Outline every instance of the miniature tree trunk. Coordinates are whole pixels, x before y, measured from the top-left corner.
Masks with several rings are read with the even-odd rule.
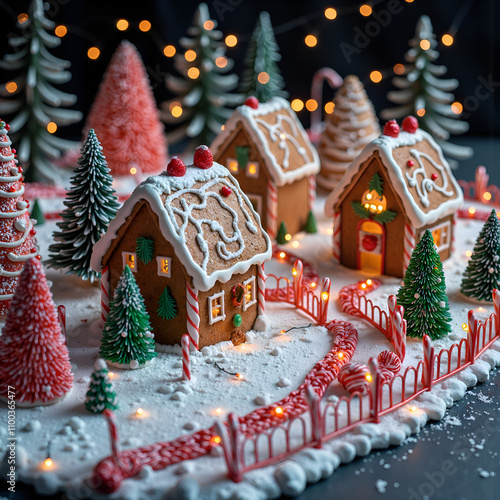
[[[318,185],[330,191],[334,188],[345,172],[350,163],[360,154],[364,147],[380,134],[380,127],[373,106],[366,93],[362,84],[356,76],[352,75],[346,77],[343,84],[337,91],[334,98],[334,108],[332,113],[325,117],[325,129],[321,135],[318,150],[321,161],[321,171],[317,178]]]
[[[473,252],[463,276],[461,287],[462,293],[468,297],[482,301],[493,302],[492,293],[495,288],[500,290],[500,226],[496,212],[493,210],[485,223],[476,241]]]
[[[41,262],[36,257],[27,261],[20,278],[18,287],[12,301],[0,339],[0,398],[6,399],[8,385],[16,388],[16,406],[35,406],[54,403],[66,395],[71,389],[73,380],[68,352],[58,319],[57,313]]]
[[[397,303],[404,307],[404,317],[407,321],[407,336],[422,338],[426,333],[433,339],[437,339],[446,335],[451,331],[451,318],[446,290],[445,279],[439,255],[435,247],[431,231],[427,229],[414,249],[403,280],[403,285],[397,293]]]
[[[94,370],[87,394],[86,395],[85,408],[92,413],[101,413],[106,409],[114,410],[118,408],[116,401],[117,396],[114,390],[113,385],[109,377],[106,362],[102,359],[98,359],[95,363]]]
[[[48,266],[64,270],[69,274],[75,274],[91,282],[100,277],[100,274],[91,269],[90,263],[93,247],[108,227],[109,223],[115,216],[119,205],[112,186],[112,181],[106,161],[102,153],[102,149],[95,132],[91,129],[81,150],[81,155],[74,175],[71,179],[71,187],[64,203],[66,207],[62,214],[62,221],[57,223],[60,231],[55,231],[53,235],[55,243],[49,246],[50,255],[48,261]]]
[[[154,339],[144,301],[134,277],[129,267],[125,267],[115,290],[110,306],[110,312],[107,316],[100,349],[100,356],[110,363],[125,369],[134,369],[145,365],[156,357]]]

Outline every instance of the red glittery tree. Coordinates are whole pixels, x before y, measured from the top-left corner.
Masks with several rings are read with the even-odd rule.
[[[0,398],[6,400],[9,395],[9,385],[15,392],[15,401],[17,406],[35,406],[54,403],[66,395],[72,386],[73,378],[68,352],[58,319],[57,313],[40,259],[33,258],[27,261],[20,277],[19,284],[11,304],[0,341]]]
[[[11,149],[11,142],[8,136],[9,125],[0,120],[0,316],[4,316],[9,308],[10,300],[13,296],[25,261],[29,258],[37,255],[34,238],[35,232],[28,211],[29,203],[23,199],[24,187],[22,169],[18,167],[15,157],[15,149]]]
[[[114,54],[105,74],[87,120],[86,131],[94,129],[101,143],[110,170],[113,175],[127,175],[135,173],[156,173],[166,168],[167,145],[162,124],[159,119],[159,112],[140,56],[135,46],[124,40]],[[141,140],[139,134],[148,140]]]

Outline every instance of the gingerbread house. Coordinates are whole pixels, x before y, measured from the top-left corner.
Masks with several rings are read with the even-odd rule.
[[[428,227],[432,232],[436,246],[442,260],[450,257],[453,245],[455,215],[463,200],[463,194],[446,161],[439,146],[428,133],[418,128],[418,123],[414,117],[408,117],[403,122],[403,131],[399,132],[399,127],[395,121],[389,122],[384,129],[384,134],[370,143],[349,167],[340,182],[327,199],[325,213],[334,219],[333,235],[335,260],[345,266],[362,270],[374,275],[383,274],[399,277],[403,276],[413,249],[423,233]]]
[[[267,231],[272,238],[276,237],[279,226],[283,222],[288,233],[293,234],[303,230],[316,193],[315,177],[320,168],[319,156],[310,141],[296,114],[285,99],[276,97],[260,105],[255,98],[248,98],[246,103],[235,110],[212,145],[215,160],[226,166],[237,179],[242,188],[259,214]]]
[[[237,182],[224,166],[214,163],[207,169],[188,166],[183,176],[170,176],[166,172],[149,178],[139,185],[118,211],[107,231],[95,245],[92,256],[92,267],[97,271],[102,271],[102,299],[103,319],[109,309],[109,302],[125,265],[129,266],[133,272],[146,304],[156,341],[163,344],[181,343],[181,335],[187,332],[196,349],[219,342],[242,337],[242,333],[252,328],[258,316],[264,313],[264,280],[263,263],[271,258],[272,248],[271,241],[261,226],[260,219]],[[159,307],[160,301],[168,297],[168,313]]]

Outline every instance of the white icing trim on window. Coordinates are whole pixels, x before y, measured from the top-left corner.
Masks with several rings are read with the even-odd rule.
[[[128,265],[131,271],[135,273],[137,272],[137,256],[135,252],[127,252],[123,251],[122,253],[123,267],[124,269],[126,265]],[[130,265],[130,261],[129,257],[133,255],[132,263],[133,261],[133,266]]]
[[[223,321],[226,317],[225,313],[224,296],[224,291],[215,294],[209,297],[208,296],[209,318],[209,324],[211,325],[219,321]],[[216,307],[220,307],[220,314],[214,318],[213,313],[213,309]],[[220,298],[220,304],[216,303],[214,304],[215,299],[216,300]]]
[[[157,270],[158,276],[171,277],[171,260],[173,260],[169,257],[163,256],[157,256]],[[167,264],[168,272],[165,272],[163,269],[162,262],[163,260],[167,260]]]
[[[243,311],[246,311],[248,308],[257,303],[257,296],[256,291],[255,276],[253,276],[247,280],[243,283],[244,288],[243,303]],[[247,297],[248,291],[246,286],[251,285],[251,289],[250,292],[251,298],[249,302],[247,302]]]

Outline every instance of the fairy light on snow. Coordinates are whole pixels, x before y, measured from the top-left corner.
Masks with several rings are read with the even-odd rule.
[[[220,408],[216,408],[214,411],[216,415],[221,415],[222,413],[222,408],[218,407]]]
[[[299,246],[299,242],[297,241],[293,241],[292,243],[292,247],[294,248],[298,248]]]
[[[366,283],[368,286],[372,285],[372,283],[373,283],[371,279],[368,279],[367,278]]]
[[[416,412],[417,411],[417,407],[414,405],[413,404],[410,408],[411,413],[412,412]]]
[[[470,215],[474,215],[475,213],[475,209],[474,207],[470,207],[468,210],[468,211]]]
[[[136,413],[138,416],[142,416],[144,412],[144,410],[143,409],[139,407],[136,411]]]
[[[53,464],[53,460],[49,457],[47,457],[44,461],[44,466],[47,468],[52,468]]]
[[[285,240],[288,241],[290,241],[292,239],[292,235],[288,233],[285,236]]]
[[[468,332],[468,324],[466,323],[462,323],[462,329],[466,332]]]
[[[280,252],[279,255],[280,258],[283,259],[286,257],[286,253],[284,252]]]

